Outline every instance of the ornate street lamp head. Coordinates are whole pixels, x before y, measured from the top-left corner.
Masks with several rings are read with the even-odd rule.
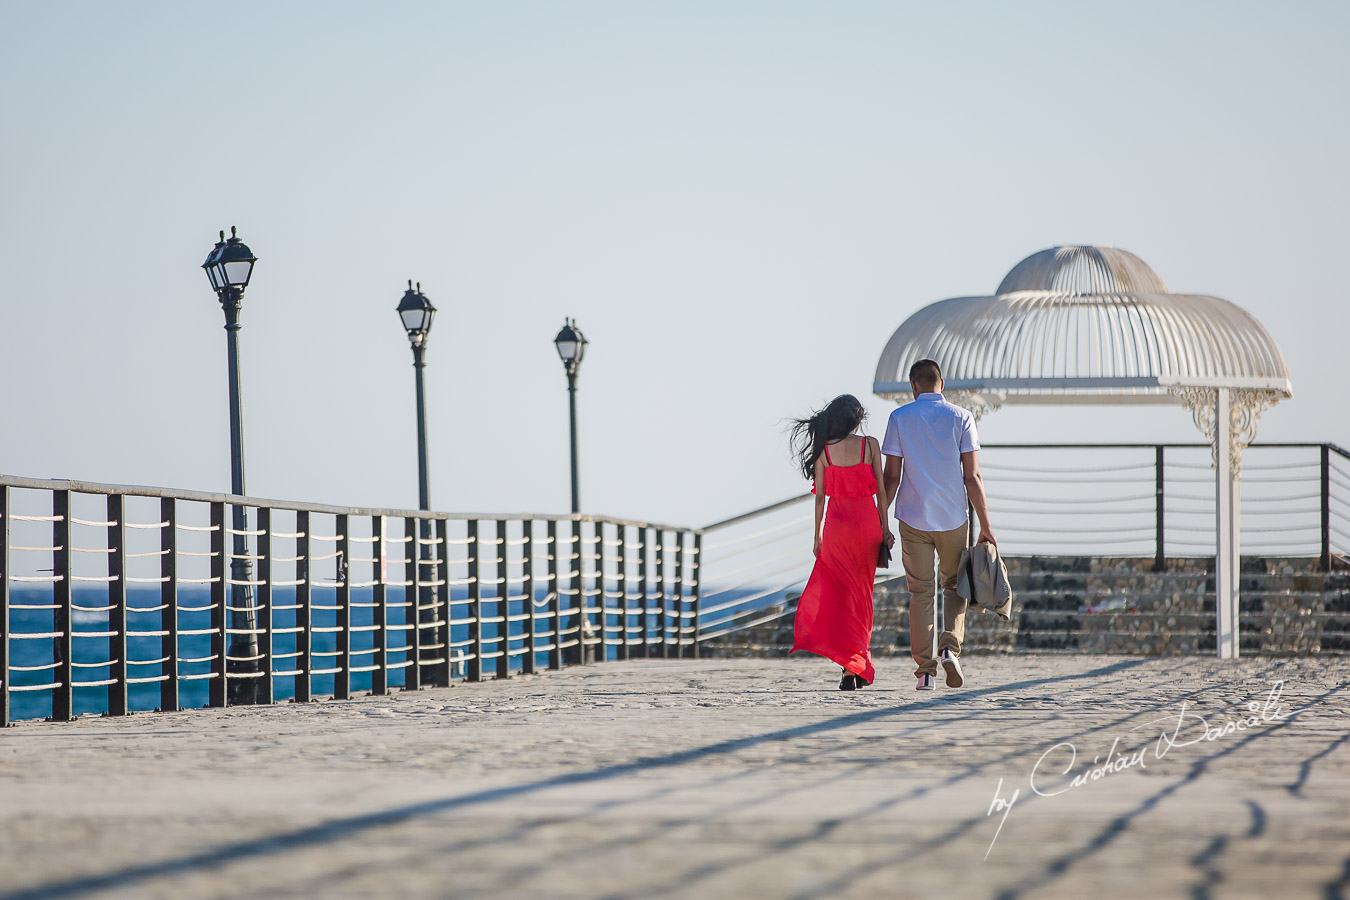
[[[229,288],[242,293],[249,283],[252,270],[257,259],[249,248],[237,237],[236,228],[232,225],[230,238],[226,239],[223,231],[220,232],[220,241],[216,244],[203,265],[214,290],[220,295]]]
[[[218,256],[225,244],[224,232],[220,231],[220,239],[209,253],[202,267],[206,272],[210,281],[213,291],[219,292],[224,286],[220,279],[222,273],[217,270],[216,261]]]
[[[411,344],[415,347],[425,346],[436,310],[430,301],[420,290],[420,282],[414,287],[412,280],[409,280],[407,289],[397,308],[398,312]]]
[[[569,374],[575,374],[584,356],[588,342],[581,331],[576,326],[574,320],[566,319],[563,327],[555,338],[554,342],[560,358]]]

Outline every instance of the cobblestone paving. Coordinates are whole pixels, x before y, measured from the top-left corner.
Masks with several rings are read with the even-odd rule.
[[[1337,897],[1350,889],[1350,659],[1242,660],[1025,655],[968,658],[968,686],[917,695],[905,659],[882,659],[874,688],[840,693],[833,667],[819,659],[634,661],[385,698],[22,725],[0,733],[0,900],[45,897],[632,897],[1004,897]]]

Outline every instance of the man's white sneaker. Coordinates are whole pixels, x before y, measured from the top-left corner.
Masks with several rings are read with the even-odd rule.
[[[952,654],[950,650],[943,650],[940,655],[940,659],[946,674],[946,685],[953,688],[962,686],[964,682],[962,670],[958,658]]]
[[[918,676],[917,681],[916,690],[922,691],[934,689],[934,679],[932,675],[925,674]]]

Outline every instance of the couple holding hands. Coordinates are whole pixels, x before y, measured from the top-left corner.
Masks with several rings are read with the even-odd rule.
[[[942,371],[933,360],[919,360],[908,373],[915,400],[896,409],[889,418],[883,443],[858,432],[867,413],[854,395],[841,395],[807,419],[797,420],[792,430],[794,452],[815,493],[814,568],[797,605],[793,651],[803,650],[829,658],[844,668],[840,689],[851,690],[870,685],[875,677],[869,649],[873,622],[873,583],[883,550],[896,544],[886,514],[892,503],[899,526],[900,554],[910,594],[910,639],[918,690],[932,690],[940,661],[949,688],[964,684],[960,658],[968,600],[958,596],[956,588],[962,554],[967,542],[968,507],[973,507],[981,525],[978,541],[996,543],[988,524],[987,501],[977,459],[979,447],[973,413],[944,400]],[[936,577],[943,583],[943,625],[939,640],[939,660],[932,657]]]

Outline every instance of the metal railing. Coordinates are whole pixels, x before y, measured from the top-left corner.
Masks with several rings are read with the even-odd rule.
[[[81,713],[226,706],[232,683],[249,680],[259,703],[448,685],[455,676],[473,681],[603,660],[697,655],[700,532],[696,529],[588,515],[460,514],[332,506],[167,489],[0,476],[0,726],[20,718],[70,719]],[[234,506],[246,509],[248,528],[232,528]],[[232,564],[242,559],[253,564],[252,576],[238,577]],[[233,552],[235,535],[246,538],[245,553]],[[256,651],[241,654],[236,648],[255,643]]]
[[[1161,570],[1169,557],[1212,557],[1215,546],[1215,477],[1209,444],[987,444],[980,453],[992,523],[1004,556],[1103,556],[1137,558]],[[1350,554],[1350,452],[1334,444],[1274,443],[1252,445],[1244,450],[1241,474],[1241,539],[1243,556],[1315,558],[1324,571]],[[813,495],[807,493],[704,527],[705,549],[699,640],[710,639],[792,614],[794,593],[806,583],[814,560],[810,552]],[[890,569],[878,572],[878,580],[902,575],[897,559]]]
[[[459,514],[329,506],[187,491],[0,476],[0,725],[21,718],[227,705],[230,683],[254,682],[256,702],[387,692],[611,659],[697,655],[699,642],[791,614],[791,594],[803,585],[811,569],[812,494],[805,494],[698,529],[594,516]],[[1210,557],[1214,543],[1214,478],[1207,444],[986,445],[981,456],[995,529],[1005,556],[1124,556],[1162,567],[1168,557]],[[1243,555],[1317,558],[1325,570],[1350,553],[1350,453],[1333,444],[1257,444],[1244,451],[1241,498]],[[238,504],[251,524],[237,530],[229,513]],[[244,553],[232,552],[235,535],[248,540]],[[878,579],[901,574],[896,564]]]

